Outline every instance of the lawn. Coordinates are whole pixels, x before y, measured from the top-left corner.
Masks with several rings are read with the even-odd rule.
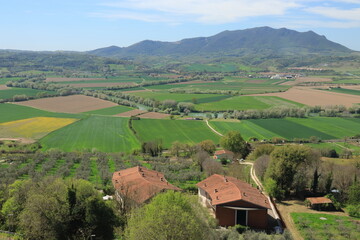
[[[327,214],[300,213],[291,213],[291,216],[297,228],[300,232],[302,236],[305,240],[320,240],[335,239],[339,240],[346,239],[350,239],[355,240],[360,239],[360,221],[350,217],[339,216]]]
[[[106,115],[114,115],[125,112],[133,110],[134,108],[129,107],[120,105],[118,106],[117,106],[106,108],[101,109],[92,111],[84,112],[88,114]]]
[[[132,150],[140,147],[139,142],[128,127],[128,119],[114,117],[96,116],[91,116],[91,117],[84,119],[65,127],[51,133],[40,140],[44,150],[52,148],[57,148],[66,151],[89,150],[96,149],[105,152],[129,152]]]
[[[173,142],[177,141],[185,143],[197,143],[208,139],[212,140],[216,143],[220,142],[219,141],[220,137],[214,133],[207,127],[206,123],[202,121],[188,120],[164,120],[144,119],[139,120],[133,120],[133,126],[137,133],[140,140],[141,141],[162,140],[163,145],[165,148],[169,148]]]
[[[6,104],[0,104],[0,123],[18,120],[36,117],[49,117],[70,118],[81,118],[82,116],[83,115],[77,114],[57,113],[49,112],[29,107],[13,104],[4,103]]]
[[[37,94],[45,92],[45,93],[50,94],[55,94],[55,92],[54,91],[50,91],[38,90],[26,88],[9,88],[11,89],[0,90],[0,99],[11,99],[16,95],[25,95],[29,97],[32,96],[36,96]]]
[[[205,103],[196,105],[196,110],[201,111],[216,111],[239,110],[245,110],[254,109],[258,110],[265,109],[275,106],[283,106],[296,107],[303,106],[302,104],[284,99],[279,97],[265,96],[236,96],[219,101],[211,103]]]

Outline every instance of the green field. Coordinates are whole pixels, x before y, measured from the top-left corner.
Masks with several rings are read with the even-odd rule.
[[[302,236],[305,240],[314,240],[335,239],[339,240],[346,239],[350,239],[355,240],[360,239],[360,222],[354,218],[342,216],[338,216],[327,214],[298,213],[291,213],[291,216],[297,228],[300,232]]]
[[[129,152],[134,149],[139,148],[139,143],[128,127],[128,120],[123,118],[99,116],[91,116],[91,117],[81,120],[51,133],[39,141],[43,146],[45,150],[52,148],[57,148],[66,151],[89,150],[96,149],[105,152]]]
[[[353,95],[360,95],[360,90],[349,89],[341,88],[331,88],[331,90],[328,90],[326,91],[341,93]]]
[[[162,140],[164,147],[169,148],[173,142],[177,141],[185,143],[197,143],[209,139],[214,141],[215,143],[219,142],[220,137],[214,133],[207,127],[206,123],[202,121],[186,120],[163,120],[143,119],[133,121],[133,125],[141,141]]]
[[[101,109],[92,111],[84,112],[84,113],[100,115],[114,115],[125,112],[133,110],[134,108],[129,107],[120,105],[118,106],[117,106],[106,108]]]
[[[49,112],[33,108],[14,104],[3,103],[5,104],[0,104],[0,123],[18,120],[30,118],[35,117],[49,117],[70,118],[80,118],[84,117],[80,114],[76,114],[60,113]]]
[[[11,89],[0,90],[0,99],[11,99],[16,95],[25,95],[29,97],[30,96],[35,96],[40,93],[44,92],[48,94],[55,94],[55,92],[51,91],[38,90],[26,88],[9,88]]]
[[[339,139],[348,136],[353,136],[358,133],[360,133],[360,119],[331,118],[321,117],[315,117],[311,118],[300,118],[272,119],[265,119],[243,120],[238,123],[234,122],[212,121],[210,123],[216,130],[223,134],[232,130],[238,130],[243,136],[246,139],[253,137],[260,139],[269,139],[276,136],[291,140],[295,138],[308,138],[312,136],[316,136],[322,140],[333,139]]]
[[[204,103],[217,101],[225,99],[229,97],[228,95],[212,94],[182,94],[163,92],[153,92],[148,91],[144,92],[139,92],[131,93],[131,95],[139,96],[145,98],[149,98],[154,99],[159,101],[170,100],[174,100],[178,102],[189,102]]]
[[[196,110],[201,111],[220,111],[235,110],[262,109],[266,109],[274,106],[278,106],[299,107],[303,106],[302,104],[284,99],[279,97],[265,96],[236,96],[219,101],[210,103],[205,103],[196,105]]]
[[[23,78],[19,77],[9,77],[7,78],[0,78],[0,85],[3,85],[10,81],[17,81]]]

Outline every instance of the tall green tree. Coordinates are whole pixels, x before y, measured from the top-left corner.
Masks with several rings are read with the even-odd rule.
[[[133,212],[128,222],[125,235],[127,239],[136,239],[151,240],[156,239],[160,240],[179,239],[215,239],[215,236],[210,224],[211,218],[204,208],[197,201],[196,197],[183,194],[179,192],[167,191],[167,192],[156,196],[150,203]]]
[[[265,175],[265,179],[272,179],[273,181],[267,181],[273,184],[267,184],[272,187],[272,191],[273,192],[289,194],[290,190],[294,187],[293,184],[294,177],[298,170],[300,164],[306,163],[312,159],[311,153],[311,148],[303,146],[295,145],[287,145],[282,147],[276,148],[271,154],[271,158],[268,169],[266,171]],[[276,192],[273,188],[273,186],[276,186]],[[277,197],[283,197],[281,196],[274,196]]]
[[[248,143],[243,139],[239,131],[231,131],[229,132],[220,139],[220,145],[225,149],[233,152],[239,156],[240,157],[245,158],[250,152],[250,147]]]

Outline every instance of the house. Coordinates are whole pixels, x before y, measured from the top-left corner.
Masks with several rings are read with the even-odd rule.
[[[335,208],[331,199],[324,197],[309,197],[308,199],[307,197],[305,201],[308,206],[315,210],[335,210]]]
[[[203,205],[211,209],[218,221],[219,225],[224,227],[233,226],[238,224],[250,227],[256,229],[268,229],[268,210],[270,206],[268,198],[257,189],[246,183],[233,177],[225,176],[215,174],[197,184],[199,199]]]
[[[135,167],[122,170],[113,173],[112,182],[115,189],[115,197],[122,204],[123,208],[126,200],[136,204],[141,204],[148,201],[154,196],[159,193],[164,191],[169,190],[181,191],[181,189],[174,186],[167,181],[162,173],[142,167],[137,166],[139,167]]]
[[[214,157],[212,158],[219,160],[224,159],[229,160],[233,160],[234,156],[234,153],[230,151],[226,150],[219,150],[214,153]]]

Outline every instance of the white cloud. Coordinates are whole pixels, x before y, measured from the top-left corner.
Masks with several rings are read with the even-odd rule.
[[[300,6],[294,2],[296,1],[278,0],[269,1],[267,0],[179,0],[125,0],[121,1],[109,2],[101,5],[112,8],[112,11],[116,12],[116,8],[122,11],[126,9],[128,13],[132,11],[135,12],[141,11],[143,15],[147,15],[149,11],[153,14],[160,15],[166,14],[169,15],[177,21],[193,21],[211,23],[224,23],[233,22],[242,18],[261,16],[281,15],[285,14],[287,10],[298,7]],[[113,14],[112,17],[126,18],[126,14]],[[158,21],[168,20],[168,17],[164,18],[160,17]]]
[[[356,21],[360,21],[360,8],[348,9],[346,10],[333,7],[313,7],[315,8],[311,8],[307,9],[307,11],[313,13],[321,15],[327,17],[336,19],[347,20]]]

